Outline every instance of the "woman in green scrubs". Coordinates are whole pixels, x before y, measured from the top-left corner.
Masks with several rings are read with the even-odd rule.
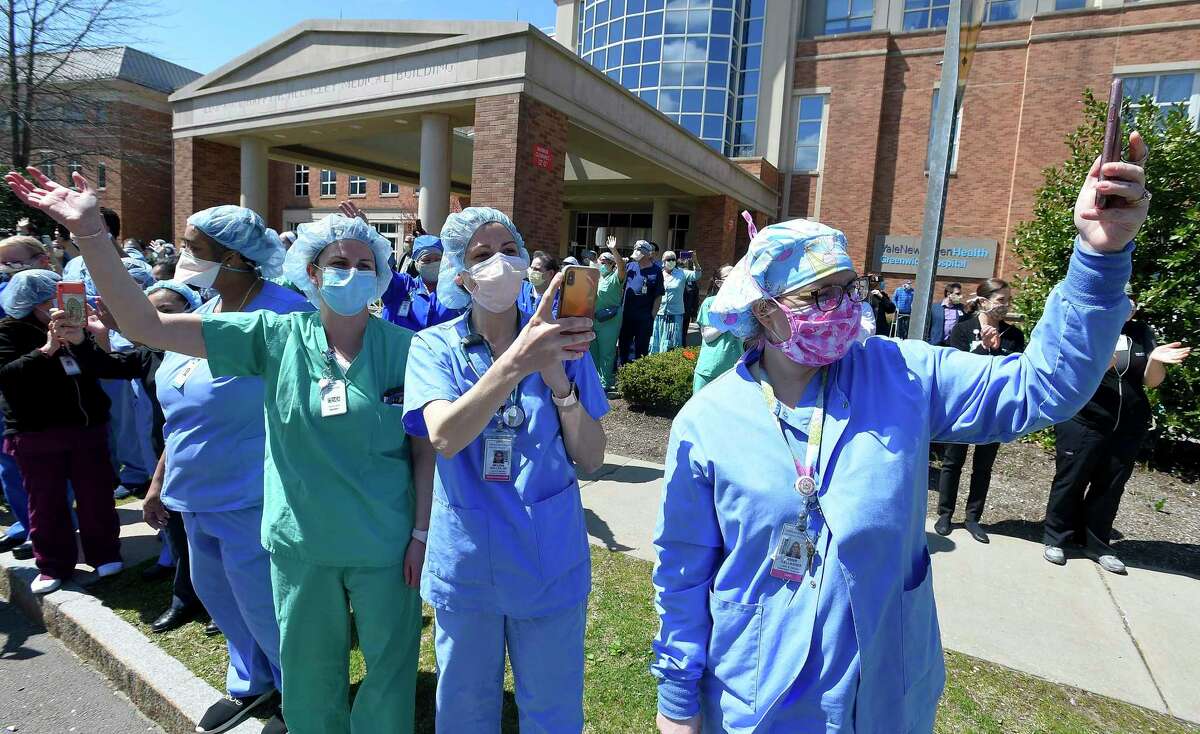
[[[266,311],[213,314],[159,314],[127,273],[108,237],[94,192],[80,174],[74,174],[75,191],[55,183],[31,168],[34,184],[12,172],[6,181],[25,203],[42,209],[72,232],[100,293],[128,338],[161,349],[207,359],[214,376],[257,375],[265,380],[267,446],[262,544],[270,553],[276,615],[278,619],[285,719],[292,734],[355,734],[412,732],[414,724],[414,697],[421,617],[418,591],[432,493],[433,455],[427,441],[410,440],[401,424],[405,367],[412,332],[369,315],[367,305],[379,298],[390,282],[389,243],[364,222],[337,214],[301,228],[284,264],[285,275],[321,309],[317,312],[278,314]],[[358,639],[368,669],[351,710],[348,674],[351,605]]]
[[[607,392],[616,388],[615,367],[617,343],[621,328],[624,285],[626,274],[625,260],[620,256],[615,237],[609,237],[607,241],[608,251],[600,254],[598,258],[601,275],[599,283],[594,324],[595,338],[590,347],[591,356],[599,372],[601,384]]]

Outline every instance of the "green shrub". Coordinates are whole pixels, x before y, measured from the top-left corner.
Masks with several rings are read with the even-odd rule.
[[[633,406],[644,410],[674,415],[692,395],[692,385],[698,350],[691,348],[681,348],[658,354],[652,354],[621,367],[617,374],[617,384],[622,397]]]

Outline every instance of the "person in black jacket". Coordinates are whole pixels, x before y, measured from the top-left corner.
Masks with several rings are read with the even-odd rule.
[[[888,315],[895,313],[896,307],[884,289],[884,280],[877,274],[869,272],[868,276],[869,293],[868,302],[873,312],[876,325],[876,334],[882,336],[891,336],[889,320]]]
[[[1023,352],[1026,340],[1021,330],[1003,320],[1011,303],[1011,288],[1005,280],[989,279],[978,287],[974,301],[976,308],[972,315],[958,322],[944,344],[963,351],[994,356]],[[999,448],[999,443],[975,445],[968,499],[966,505],[965,529],[978,542],[989,543],[988,536],[979,524],[990,485],[992,468]],[[951,532],[951,519],[956,503],[962,469],[965,464],[968,446],[964,444],[946,444],[939,482],[939,515],[934,531],[944,536]]]
[[[0,402],[6,422],[5,445],[22,472],[29,497],[30,535],[39,574],[30,587],[36,594],[50,593],[72,576],[78,557],[67,492],[68,481],[74,490],[79,529],[85,560],[102,578],[122,571],[119,540],[119,523],[112,494],[118,482],[109,455],[107,429],[110,402],[97,380],[142,378],[148,368],[137,353],[110,354],[98,341],[107,342],[107,330],[92,316],[87,328],[69,325],[63,312],[52,309],[60,276],[47,270],[28,270],[15,274],[0,298],[0,305],[8,316],[0,322]]]
[[[1064,547],[1069,543],[1077,544],[1106,571],[1125,574],[1125,566],[1110,546],[1112,527],[1126,484],[1132,473],[1138,451],[1151,426],[1150,404],[1144,388],[1158,386],[1165,377],[1165,365],[1181,363],[1190,353],[1190,348],[1178,342],[1157,346],[1153,331],[1143,322],[1128,320],[1122,330],[1111,363],[1093,397],[1075,417],[1055,426],[1056,448],[1056,474],[1051,486],[1044,525],[1044,558],[1053,564],[1064,565],[1066,561]]]

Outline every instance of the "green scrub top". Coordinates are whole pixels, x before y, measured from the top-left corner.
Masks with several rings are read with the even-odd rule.
[[[261,311],[203,316],[201,328],[213,376],[262,376],[265,384],[266,442],[262,544],[269,552],[316,564],[341,567],[394,565],[402,561],[413,528],[414,500],[409,442],[402,423],[405,365],[413,332],[373,317],[368,320],[361,350],[346,372],[346,413],[322,418],[320,384],[327,371],[325,354],[328,347],[319,312],[283,314]],[[344,377],[336,362],[332,369],[336,378]]]
[[[729,332],[724,332],[712,343],[703,342],[697,361],[695,373],[705,377],[716,377],[733,367],[741,357],[744,352],[743,343],[741,339]],[[709,309],[716,296],[709,296],[701,304],[696,321],[701,327],[709,325]]]
[[[607,276],[601,276],[598,283],[596,307],[597,311],[607,308],[621,306],[623,297],[624,286],[617,271],[613,269]]]

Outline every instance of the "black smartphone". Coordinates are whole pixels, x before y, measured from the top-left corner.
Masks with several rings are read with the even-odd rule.
[[[1123,98],[1123,84],[1121,78],[1113,79],[1110,92],[1101,162],[1101,171],[1097,180],[1103,182],[1106,178],[1103,172],[1103,165],[1112,162],[1120,160],[1122,141],[1121,111]],[[1097,192],[1095,199],[1095,208],[1102,209],[1107,207],[1109,196]]]

